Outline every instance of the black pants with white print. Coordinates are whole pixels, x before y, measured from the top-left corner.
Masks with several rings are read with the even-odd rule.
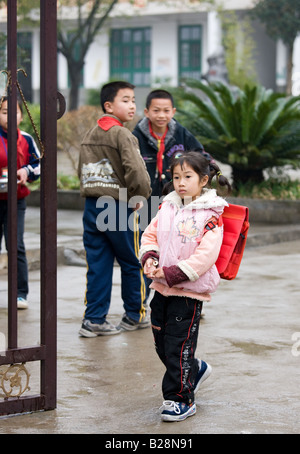
[[[194,402],[194,383],[199,367],[198,362],[194,355],[196,351],[200,319],[202,307],[202,302],[188,297],[177,297],[173,296],[165,297],[156,291],[150,304],[151,310],[151,320],[156,352],[166,368],[162,383],[162,389],[164,400],[170,400],[178,402],[183,402],[187,404]]]

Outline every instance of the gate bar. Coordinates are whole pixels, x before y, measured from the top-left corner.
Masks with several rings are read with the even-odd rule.
[[[7,350],[5,356],[0,355],[0,366],[2,365],[19,363],[23,363],[31,361],[36,361],[40,360],[45,359],[46,355],[46,350],[45,346],[34,346],[28,347]]]
[[[41,343],[46,346],[46,358],[41,363],[41,392],[45,397],[45,410],[55,409],[56,405],[57,383],[57,353],[56,349],[57,329],[57,153],[57,30],[57,0],[40,0],[41,19],[40,24],[41,45],[40,49],[41,57],[41,136],[45,151],[44,156],[41,161],[41,198],[40,202],[41,210]]]
[[[16,82],[17,78],[17,5],[17,0],[10,0],[7,5],[7,34],[9,37],[7,45],[8,53],[8,67],[10,72],[8,74],[11,83],[8,87],[8,148],[8,192],[10,195],[8,198],[8,348],[17,348],[17,336],[18,332],[17,327],[17,225],[16,221],[17,217],[17,180],[16,176],[17,172],[17,124],[16,120],[17,106]]]

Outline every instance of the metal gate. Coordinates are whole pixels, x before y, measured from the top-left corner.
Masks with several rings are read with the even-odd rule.
[[[20,346],[18,339],[17,308],[17,282],[16,278],[17,262],[17,226],[15,220],[17,216],[17,184],[15,178],[8,178],[8,308],[7,347],[5,351],[0,352],[0,391],[5,395],[0,397],[0,415],[5,415],[42,410],[50,410],[56,408],[57,392],[57,360],[56,356],[57,318],[57,179],[56,139],[57,135],[57,97],[57,0],[40,0],[40,83],[41,139],[44,151],[41,155],[40,226],[41,237],[40,276],[40,344],[33,346]],[[18,80],[17,79],[17,0],[8,0],[7,5],[7,40],[8,66],[7,73],[9,82],[8,89],[8,147],[9,151],[8,176],[17,174],[17,138],[16,113]],[[26,364],[34,361],[40,362],[40,372],[39,376],[40,392],[30,396],[29,375]],[[15,397],[12,391],[16,385],[19,391]]]

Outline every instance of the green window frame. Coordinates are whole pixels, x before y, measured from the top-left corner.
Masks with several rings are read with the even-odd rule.
[[[191,78],[200,79],[202,70],[201,66],[202,56],[202,25],[185,25],[179,27],[178,36],[179,45],[178,43],[179,55],[178,61],[179,63],[179,67],[178,71],[179,75],[179,82],[187,78]]]
[[[111,29],[110,51],[110,78],[114,80],[125,80],[137,86],[150,86],[151,60],[151,30],[150,26],[145,28],[133,28]]]

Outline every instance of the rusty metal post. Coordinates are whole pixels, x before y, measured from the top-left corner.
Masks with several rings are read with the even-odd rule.
[[[17,105],[16,85],[17,71],[16,65],[17,59],[17,1],[13,0],[8,3],[7,8],[8,20],[7,24],[10,38],[8,41],[8,63],[10,84],[8,88],[8,161],[8,262],[8,348],[17,348],[17,225],[16,221],[17,217],[17,127],[16,119]]]
[[[44,157],[41,161],[41,343],[46,346],[47,354],[41,365],[41,392],[45,397],[45,410],[55,409],[56,405],[57,383],[57,350],[56,346],[57,330],[57,0],[40,0],[41,18],[41,45],[40,49],[41,57],[41,135],[45,151]]]

